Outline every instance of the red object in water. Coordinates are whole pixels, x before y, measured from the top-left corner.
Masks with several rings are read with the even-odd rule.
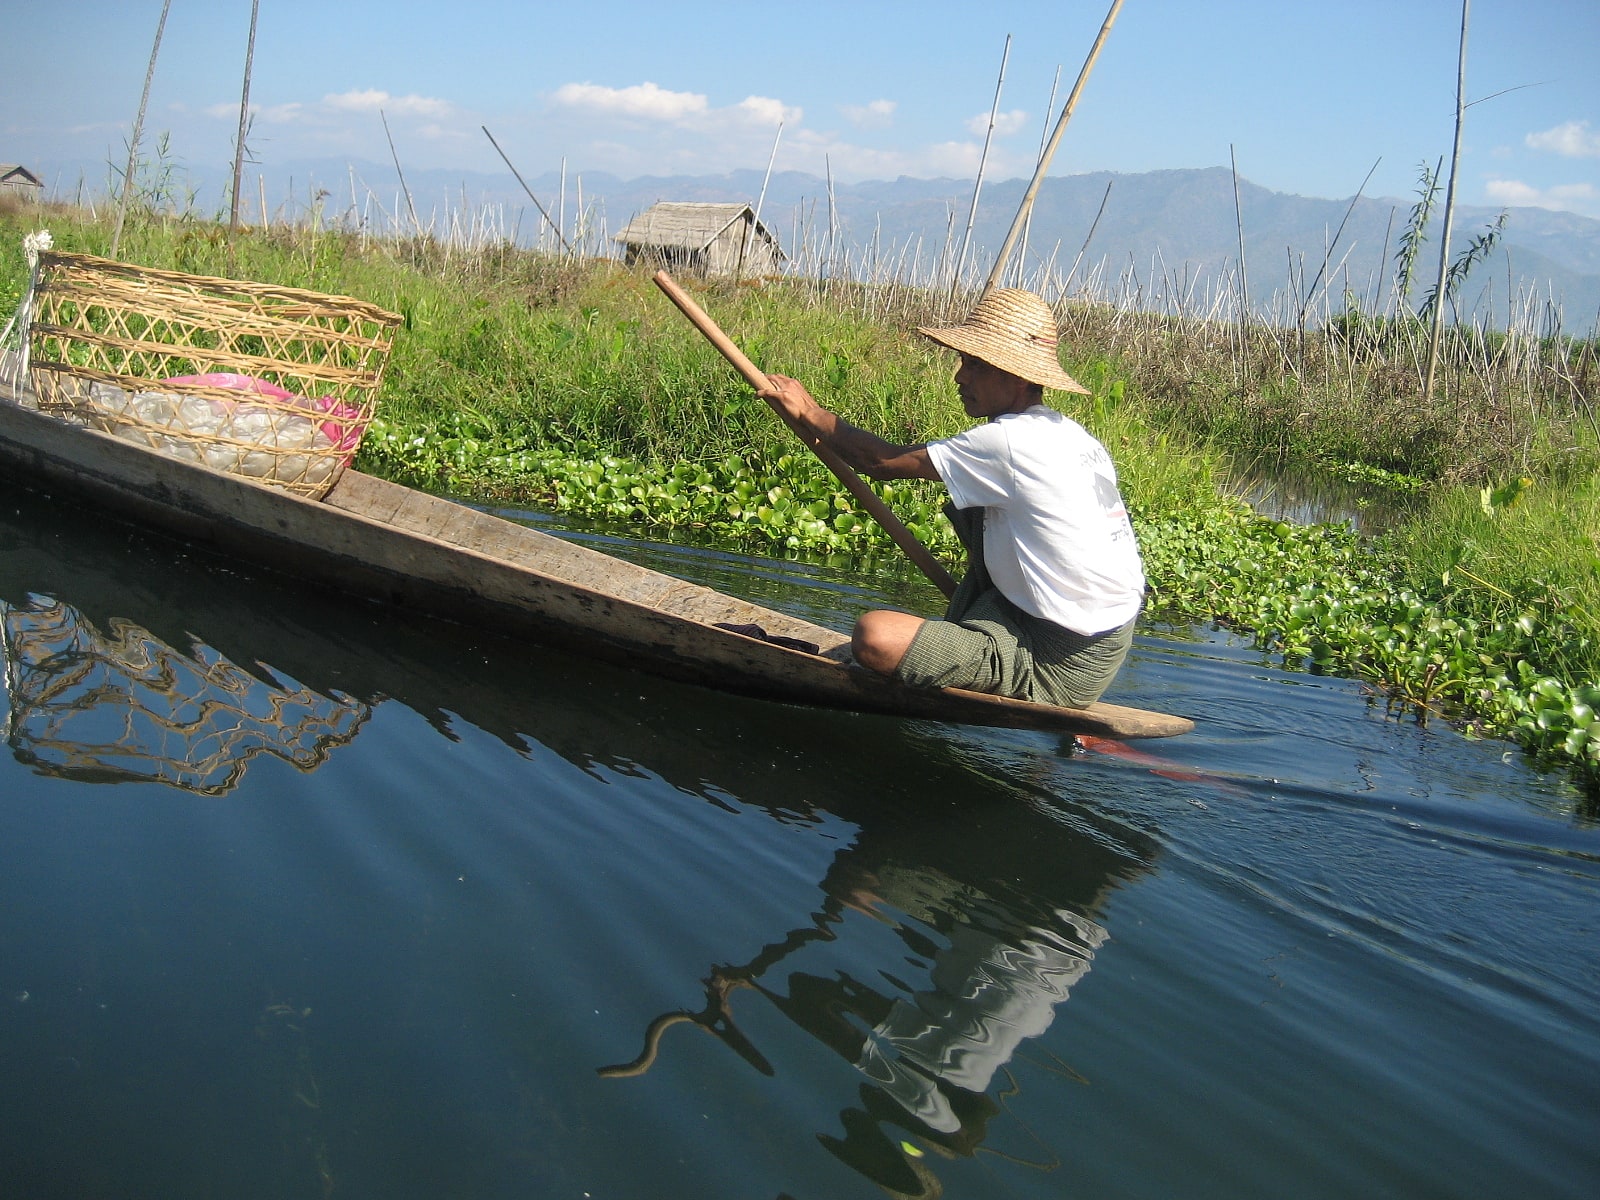
[[[1177,781],[1206,783],[1217,790],[1237,793],[1238,789],[1231,783],[1207,772],[1194,770],[1133,747],[1115,739],[1078,733],[1075,740],[1087,750],[1118,757],[1148,767],[1152,774]]]

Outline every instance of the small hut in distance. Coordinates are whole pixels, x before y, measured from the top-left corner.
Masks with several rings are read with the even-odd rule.
[[[32,201],[36,201],[42,198],[44,191],[42,180],[24,166],[14,163],[0,163],[0,196],[13,197]]]
[[[702,275],[760,275],[778,272],[785,256],[777,242],[747,203],[660,202],[634,217],[614,239],[625,247],[625,260],[629,265],[642,264]]]

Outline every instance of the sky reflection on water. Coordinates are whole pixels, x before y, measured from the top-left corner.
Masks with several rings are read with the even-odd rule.
[[[1115,699],[1197,716],[1202,727],[1186,739],[1085,751],[1060,738],[813,711],[717,695],[299,590],[11,493],[0,493],[0,603],[6,607],[9,759],[0,765],[0,1172],[28,1196],[876,1196],[1590,1195],[1595,1178],[1590,1121],[1600,1106],[1600,969],[1592,917],[1600,881],[1600,836],[1571,815],[1571,796],[1492,747],[1391,720],[1350,683],[1282,672],[1228,639],[1146,633]],[[839,596],[832,623],[904,585],[763,563],[753,588],[799,607]],[[752,576],[745,559],[635,543],[628,550],[716,585]]]

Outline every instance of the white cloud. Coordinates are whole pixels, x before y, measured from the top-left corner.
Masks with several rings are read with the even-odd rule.
[[[1498,203],[1516,206],[1535,206],[1539,193],[1538,189],[1516,180],[1494,179],[1486,182],[1485,191],[1489,199]]]
[[[448,126],[435,122],[427,122],[417,127],[415,132],[425,139],[437,142],[443,141],[460,143],[466,141],[477,142],[466,130]]]
[[[975,175],[982,157],[981,146],[970,142],[945,142],[928,146],[915,155],[921,167],[937,176],[947,176],[957,178],[969,178]]]
[[[1518,180],[1492,179],[1485,184],[1485,192],[1489,199],[1497,203],[1512,206],[1534,207],[1600,217],[1600,189],[1589,183],[1566,184],[1541,189]]]
[[[1532,149],[1552,152],[1564,157],[1600,157],[1600,134],[1590,130],[1587,121],[1573,120],[1541,132],[1529,133],[1525,138],[1526,145]]]
[[[864,144],[870,139],[855,140],[856,129],[896,123],[899,105],[892,99],[870,98],[831,111],[837,120],[832,128],[808,128],[809,111],[771,95],[753,95],[719,104],[712,93],[670,89],[652,80],[625,85],[578,80],[555,84],[545,95],[546,112],[530,111],[521,144],[518,156],[581,164],[584,170],[610,172],[623,177],[667,173],[718,173],[739,169],[759,169],[768,159],[776,122],[785,123],[775,168],[831,175],[838,180],[891,179],[902,176],[972,179],[982,152],[982,137],[959,136],[938,144],[914,141],[892,146]],[[1026,174],[1035,162],[1032,151],[1011,152],[1002,145],[990,148],[988,170],[995,178]],[[1020,133],[1029,118],[1021,109],[1006,112],[997,122],[1002,135]]]
[[[693,120],[655,125],[649,139],[619,137],[617,131],[579,120],[567,123],[559,153],[584,164],[584,169],[607,171],[624,177],[667,173],[708,174],[740,169],[760,169],[767,161],[772,145],[772,130],[744,121],[738,105],[708,111]],[[778,152],[777,169],[803,171],[822,177],[830,172],[836,180],[892,179],[902,175],[973,178],[981,147],[974,142],[951,142],[933,146],[919,145],[893,149],[867,146],[844,139],[837,131],[786,125]],[[992,151],[990,161],[994,170],[997,157]]]
[[[604,113],[666,121],[676,121],[706,112],[708,106],[706,96],[698,93],[668,91],[650,81],[624,88],[613,88],[587,83],[571,83],[563,85],[554,94],[554,100],[561,105]]]
[[[848,105],[840,106],[840,111],[850,123],[861,128],[883,128],[891,125],[897,106],[896,102],[886,99],[876,99],[864,105]]]
[[[323,124],[352,113],[437,119],[449,116],[453,111],[449,101],[416,95],[396,96],[380,90],[366,89],[326,95],[319,101],[310,104],[294,101],[273,105],[251,104],[251,114],[258,122],[275,124],[300,123]],[[237,119],[238,102],[223,102],[204,107],[204,114],[215,119]]]
[[[1016,133],[1022,128],[1027,119],[1028,114],[1022,110],[1012,110],[995,114],[994,132],[996,136],[1005,137]],[[965,124],[967,129],[977,137],[984,137],[989,128],[990,114],[986,112],[969,118]]]
[[[304,116],[304,106],[298,102],[289,102],[284,104],[260,107],[252,106],[252,115],[258,119],[270,123],[287,123],[299,120]]]
[[[449,115],[452,107],[447,100],[410,94],[399,97],[378,89],[361,89],[323,96],[321,104],[328,109],[339,112],[383,113],[387,115],[414,116],[437,118]]]
[[[797,107],[786,106],[781,101],[766,97],[750,96],[741,101],[733,110],[743,122],[763,126],[775,126],[780,123],[797,123],[803,118],[803,110]]]
[[[731,106],[713,109],[704,94],[670,91],[650,81],[618,89],[589,83],[568,83],[557,89],[552,98],[554,103],[599,117],[616,117],[641,119],[706,131],[744,128],[771,128],[781,123],[798,124],[803,117],[803,109],[787,105],[775,98],[751,95]]]
[[[794,138],[786,141],[782,156],[787,166],[822,176],[830,172],[836,177],[865,178],[892,178],[909,172],[913,162],[901,151],[865,147],[840,140],[837,134],[800,130]]]
[[[250,114],[255,120],[272,123],[288,123],[302,118],[305,112],[305,106],[298,102],[290,102],[279,105],[265,106],[254,104],[250,105]],[[215,119],[236,121],[239,113],[239,105],[237,101],[217,103],[207,106],[202,110],[205,115]]]

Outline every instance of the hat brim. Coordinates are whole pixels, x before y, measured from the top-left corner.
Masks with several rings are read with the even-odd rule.
[[[1045,388],[1087,395],[1092,393],[1061,368],[1053,352],[1036,345],[1019,346],[1012,340],[1001,341],[982,329],[960,326],[941,328],[917,328],[918,333],[941,345],[976,358]]]

